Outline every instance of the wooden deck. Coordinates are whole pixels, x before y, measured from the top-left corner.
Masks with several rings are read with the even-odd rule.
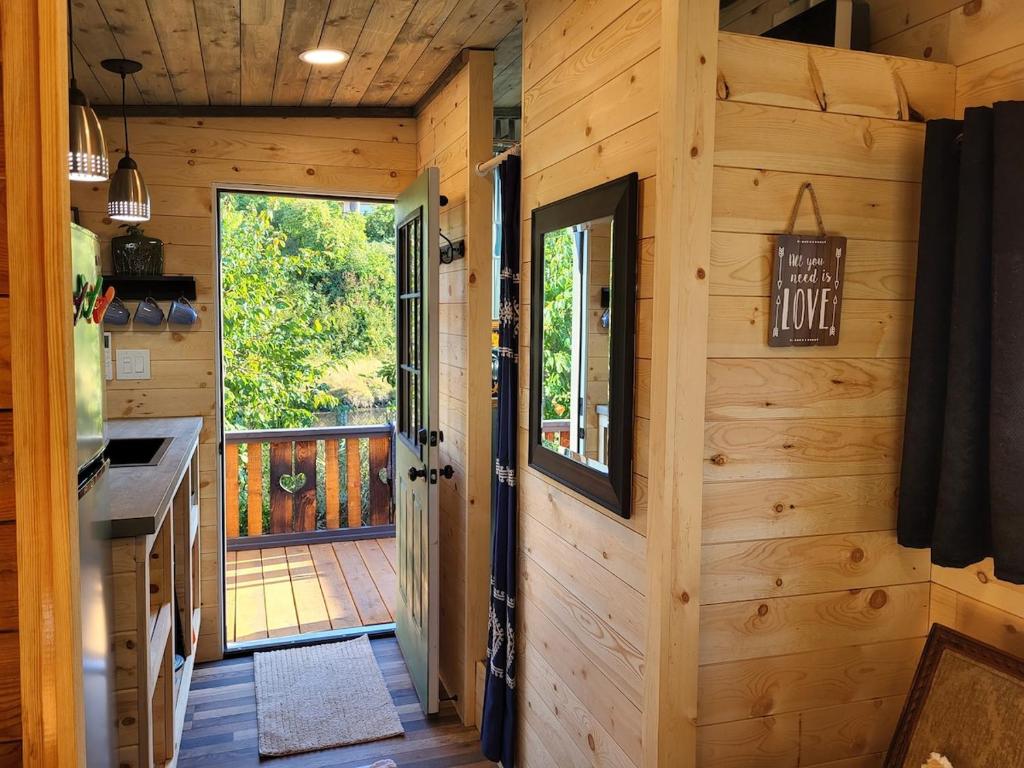
[[[396,587],[395,562],[395,539],[390,537],[227,552],[226,569],[226,630],[228,643],[242,642],[331,630],[383,624],[394,621]]]

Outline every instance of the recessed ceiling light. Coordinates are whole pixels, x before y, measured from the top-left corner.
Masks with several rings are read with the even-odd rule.
[[[299,56],[301,60],[307,63],[315,65],[325,65],[340,64],[348,59],[348,54],[343,51],[337,49],[323,48],[316,48],[303,51]]]

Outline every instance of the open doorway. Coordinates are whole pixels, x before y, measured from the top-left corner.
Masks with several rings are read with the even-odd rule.
[[[396,589],[392,426],[395,410],[395,333],[394,206],[390,202],[307,196],[248,190],[217,191],[221,322],[219,353],[222,372],[226,638],[228,649],[312,640],[319,636],[393,631]]]

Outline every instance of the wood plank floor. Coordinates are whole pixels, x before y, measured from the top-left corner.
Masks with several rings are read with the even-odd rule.
[[[232,643],[298,635],[314,632],[389,623],[394,621],[396,585],[394,537],[227,552],[226,573],[227,642]]]
[[[372,646],[406,731],[405,735],[381,741],[279,758],[260,758],[258,754],[257,719],[252,658],[247,656],[196,666],[188,702],[178,766],[184,768],[279,766],[283,768],[355,768],[389,757],[401,768],[481,768],[494,765],[481,756],[476,728],[461,725],[451,702],[442,702],[440,714],[428,718],[422,714],[396,640],[391,637],[372,640]],[[302,707],[301,692],[296,692],[295,706]]]

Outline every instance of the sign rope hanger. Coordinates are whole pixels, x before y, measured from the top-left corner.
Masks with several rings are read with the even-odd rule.
[[[847,241],[845,237],[827,235],[820,207],[812,182],[802,182],[784,234],[777,235],[774,244],[774,260],[772,273],[768,343],[770,347],[834,346],[838,345]],[[794,231],[805,192],[810,194],[818,235],[797,235]]]
[[[796,221],[805,191],[809,192],[819,233],[821,237],[826,237],[826,232],[817,196],[815,191],[811,182],[804,182],[801,186],[794,205],[791,212],[786,232],[788,234],[793,234],[795,229]]]

